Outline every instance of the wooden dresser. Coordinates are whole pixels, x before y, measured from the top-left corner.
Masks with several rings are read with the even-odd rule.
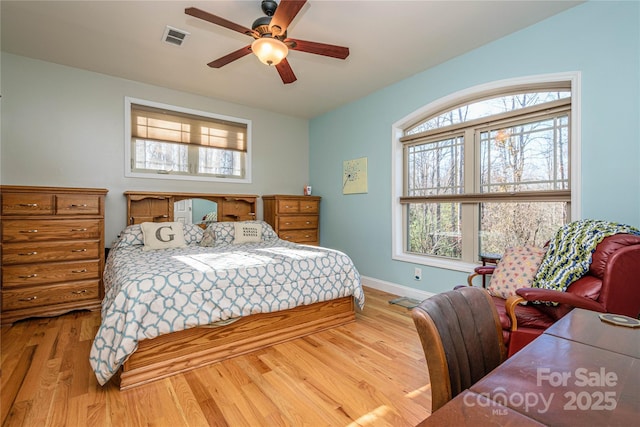
[[[240,221],[256,219],[256,195],[224,195],[205,193],[176,193],[127,191],[123,193],[127,198],[127,224],[131,225],[146,222],[174,222],[174,203],[181,200],[190,199],[203,199],[217,203],[217,221]]]
[[[263,202],[263,206],[264,220],[272,226],[281,239],[304,244],[319,245],[319,207],[321,198],[316,196],[272,195],[262,196]]]
[[[104,218],[106,189],[14,186],[0,186],[1,210],[1,305],[2,309],[0,323],[7,324],[29,317],[53,316],[78,309],[99,310],[103,296],[102,275],[104,267]]]

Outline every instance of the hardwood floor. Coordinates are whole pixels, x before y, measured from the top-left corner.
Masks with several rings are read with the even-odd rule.
[[[388,304],[393,295],[366,288],[366,308],[357,315],[356,322],[212,365],[121,392],[114,384],[99,387],[88,362],[89,349],[99,324],[99,313],[78,312],[52,318],[26,320],[1,328],[1,379],[0,420],[4,426],[247,426],[413,426],[428,416],[431,405],[430,390],[425,358],[412,321],[406,308]]]

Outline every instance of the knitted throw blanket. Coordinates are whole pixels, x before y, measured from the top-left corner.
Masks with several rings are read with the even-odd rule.
[[[640,230],[631,226],[599,220],[580,220],[569,223],[558,230],[551,242],[534,279],[532,287],[556,290],[564,292],[570,284],[582,277],[589,270],[592,254],[599,243],[606,237],[622,233],[640,235]]]

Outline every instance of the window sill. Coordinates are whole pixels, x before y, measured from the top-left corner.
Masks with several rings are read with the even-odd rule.
[[[176,180],[201,181],[213,182],[236,183],[251,183],[250,178],[229,178],[215,177],[191,175],[166,174],[160,173],[138,173],[129,171],[125,171],[125,177],[130,178],[148,178],[153,179]]]
[[[402,253],[403,254],[393,254],[392,259],[400,261],[432,267],[456,271],[465,272],[467,273],[473,271],[479,264],[441,258]]]

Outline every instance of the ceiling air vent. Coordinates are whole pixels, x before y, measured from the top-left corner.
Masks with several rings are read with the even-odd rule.
[[[166,26],[162,39],[167,43],[172,44],[177,46],[181,46],[186,39],[190,34],[186,31],[175,28],[170,26]]]

